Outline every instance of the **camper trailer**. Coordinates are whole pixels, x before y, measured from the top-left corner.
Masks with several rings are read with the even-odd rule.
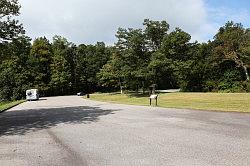
[[[28,101],[32,101],[39,100],[39,96],[38,89],[29,89],[31,90],[27,90],[26,93],[26,100]]]

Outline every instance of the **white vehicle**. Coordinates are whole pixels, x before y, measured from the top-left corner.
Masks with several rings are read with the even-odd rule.
[[[29,89],[31,90],[27,90],[26,93],[26,100],[30,101],[39,100],[39,96],[38,89]]]

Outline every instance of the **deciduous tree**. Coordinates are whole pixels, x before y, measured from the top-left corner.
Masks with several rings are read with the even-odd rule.
[[[5,41],[9,41],[24,33],[24,31],[22,25],[23,24],[19,24],[19,21],[15,19],[14,18],[14,17],[19,15],[20,4],[19,6],[18,1],[19,0],[1,0],[0,3],[0,43],[4,42]]]

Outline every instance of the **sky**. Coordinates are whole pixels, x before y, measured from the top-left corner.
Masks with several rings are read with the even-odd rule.
[[[110,45],[114,44],[117,40],[115,36],[116,32],[119,27],[124,28],[143,28],[142,24],[144,19],[147,18],[154,20],[165,20],[169,23],[172,31],[176,27],[178,27],[192,35],[192,41],[205,42],[212,39],[220,27],[224,25],[228,21],[240,22],[246,27],[250,27],[250,0],[19,0],[21,7],[19,19],[26,31],[26,34],[33,39],[44,36],[51,40],[53,36],[58,35],[65,37],[70,41],[77,44],[93,44],[98,41],[102,41]]]

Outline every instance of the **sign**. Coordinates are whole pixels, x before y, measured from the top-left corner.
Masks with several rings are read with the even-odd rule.
[[[150,95],[150,97],[148,98],[153,99],[157,99],[158,95]]]
[[[150,98],[150,105],[152,105],[152,99],[155,99],[156,103],[155,104],[157,107],[157,101],[158,95],[150,95],[149,100]]]

